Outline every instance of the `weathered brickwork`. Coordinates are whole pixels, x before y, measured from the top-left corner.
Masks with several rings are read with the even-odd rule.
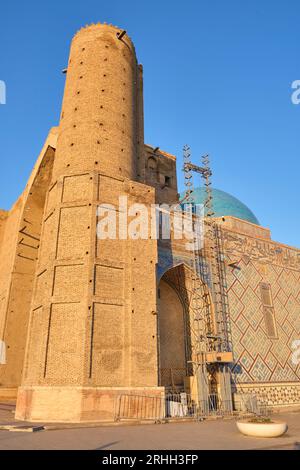
[[[0,339],[5,342],[6,352],[6,364],[0,365],[0,390],[7,391],[8,395],[14,394],[21,381],[31,302],[32,298],[34,281],[36,270],[45,200],[49,182],[51,178],[54,156],[54,151],[56,144],[57,132],[54,127],[50,132],[27,185],[23,193],[9,213],[5,214],[5,224],[0,223],[0,258],[1,262],[0,279]],[[6,392],[2,392],[5,397]]]

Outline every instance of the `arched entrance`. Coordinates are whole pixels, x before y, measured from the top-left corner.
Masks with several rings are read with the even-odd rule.
[[[177,291],[167,280],[162,279],[159,286],[159,321],[160,343],[160,381],[162,386],[170,387],[183,386],[184,378],[186,374],[186,364],[185,331],[184,319],[185,315],[184,309],[184,305]]]
[[[159,284],[158,298],[159,326],[159,351],[160,385],[174,390],[184,390],[185,386],[185,378],[194,376],[195,368],[194,362],[195,358],[196,343],[199,337],[199,331],[195,331],[195,310],[201,317],[197,326],[207,331],[211,328],[212,316],[212,306],[208,289],[204,282],[196,275],[192,269],[182,264],[167,271],[163,276]]]
[[[3,235],[1,259],[3,263],[0,279],[0,290],[2,294],[3,307],[0,311],[0,337],[6,348],[6,362],[0,368],[0,394],[8,393],[8,396],[16,396],[17,388],[21,383],[27,334],[30,314],[31,299],[34,287],[34,281],[36,273],[39,247],[46,197],[50,184],[55,153],[55,149],[50,144],[55,142],[55,130],[51,138],[50,133],[33,172],[24,191],[9,213],[6,224],[7,234]]]
[[[182,264],[168,270],[162,277],[159,284],[158,315],[159,349],[159,371],[160,385],[166,387],[166,391],[176,392],[187,392],[191,403],[195,403],[199,411],[204,414],[221,410],[232,411],[232,402],[230,376],[230,371],[227,358],[222,359],[222,353],[215,356],[210,355],[218,351],[217,330],[212,299],[208,287],[196,274],[192,269]]]

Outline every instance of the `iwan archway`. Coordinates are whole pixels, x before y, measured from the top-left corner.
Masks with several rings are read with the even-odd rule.
[[[175,387],[179,389],[184,387],[185,378],[193,375],[193,354],[198,333],[194,328],[194,319],[196,303],[197,302],[198,313],[205,321],[198,325],[206,331],[210,330],[210,324],[213,319],[213,311],[209,291],[206,285],[195,273],[191,268],[184,264],[181,264],[172,268],[165,272],[160,281],[158,290],[159,332],[159,355],[160,385],[170,388]]]
[[[161,278],[158,288],[158,322],[159,344],[159,377],[160,385],[165,387],[167,391],[184,392],[191,394],[205,412],[210,406],[210,400],[213,400],[213,405],[221,402],[225,398],[231,400],[230,393],[230,377],[226,374],[226,384],[224,380],[224,364],[220,364],[209,359],[214,353],[214,343],[212,339],[215,329],[214,309],[213,304],[208,286],[203,282],[191,268],[184,264],[181,264],[168,270]],[[203,352],[201,365],[199,359],[199,352],[202,348]]]

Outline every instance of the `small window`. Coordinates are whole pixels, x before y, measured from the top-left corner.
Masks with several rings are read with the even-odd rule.
[[[263,312],[264,318],[267,334],[270,338],[277,338],[277,333],[275,319],[275,315],[273,303],[272,298],[271,287],[269,284],[261,283],[260,286],[261,296],[263,308]]]
[[[165,176],[165,186],[170,187],[171,183],[171,177],[169,176]]]

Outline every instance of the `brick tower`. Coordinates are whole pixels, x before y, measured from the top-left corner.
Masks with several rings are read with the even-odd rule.
[[[143,128],[142,67],[138,65],[133,44],[126,33],[113,26],[99,24],[85,27],[77,33],[72,42],[51,183],[48,191],[42,225],[41,241],[38,258],[22,382],[18,392],[16,418],[40,421],[87,421],[113,418],[115,396],[121,390],[130,393],[143,390],[143,394],[160,394],[162,389],[158,387],[157,348],[156,293],[156,279],[157,245],[155,240],[101,240],[96,237],[97,207],[106,204],[118,204],[119,195],[128,196],[128,205],[137,202],[149,205],[155,202],[155,189],[142,183]],[[115,216],[121,212],[116,207]]]

